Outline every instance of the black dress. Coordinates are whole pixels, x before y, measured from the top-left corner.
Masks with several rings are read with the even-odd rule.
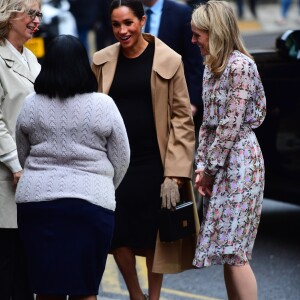
[[[109,95],[114,99],[124,120],[128,135],[130,145],[131,155],[129,168],[122,182],[116,192],[115,229],[112,244],[112,249],[124,246],[130,247],[136,249],[154,249],[158,225],[158,212],[161,206],[160,191],[160,186],[163,181],[163,168],[158,145],[152,105],[150,80],[154,53],[154,45],[149,43],[144,52],[138,58],[127,58],[120,53],[114,78]]]

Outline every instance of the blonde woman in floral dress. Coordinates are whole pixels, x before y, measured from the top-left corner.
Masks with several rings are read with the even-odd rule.
[[[264,162],[260,147],[253,130],[261,125],[265,117],[266,111],[266,101],[264,91],[256,65],[251,56],[245,48],[241,40],[236,18],[232,9],[226,1],[216,1],[212,0],[198,7],[193,13],[191,22],[193,34],[192,42],[198,45],[202,54],[205,58],[205,71],[203,81],[204,116],[199,136],[199,146],[197,154],[197,165],[195,185],[198,190],[204,197],[204,214],[193,264],[199,268],[217,264],[224,265],[224,277],[229,299],[250,300],[257,300],[257,286],[255,277],[249,263],[259,224],[263,199],[264,181]]]

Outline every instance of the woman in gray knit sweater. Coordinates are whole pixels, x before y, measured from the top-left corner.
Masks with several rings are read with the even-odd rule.
[[[41,72],[35,82],[35,92],[27,97],[17,122],[16,136],[19,159],[24,171],[18,184],[16,194],[19,230],[28,255],[31,283],[38,300],[65,299],[69,294],[69,299],[95,300],[103,273],[114,226],[115,190],[122,180],[128,168],[130,153],[128,139],[123,120],[113,100],[106,95],[97,92],[97,81],[91,70],[86,51],[77,38],[70,36],[60,36],[55,39],[47,50]]]

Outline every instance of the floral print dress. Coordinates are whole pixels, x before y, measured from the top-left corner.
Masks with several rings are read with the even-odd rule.
[[[250,58],[238,51],[233,51],[229,58],[227,66],[219,78],[215,77],[206,65],[203,81],[203,90],[204,112],[203,121],[199,134],[199,144],[196,161],[198,167],[215,176],[212,194],[210,198],[204,197],[204,214],[193,264],[199,268],[216,264],[244,265],[251,259],[253,247],[260,219],[263,198],[264,182],[264,163],[262,153],[253,129],[258,127],[263,122],[266,112],[266,101],[264,91],[256,65]]]

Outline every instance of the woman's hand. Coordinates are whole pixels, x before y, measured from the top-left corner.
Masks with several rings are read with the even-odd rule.
[[[174,178],[166,177],[162,185],[161,186],[161,191],[160,196],[162,199],[162,203],[161,207],[164,208],[171,209],[176,207],[176,205],[180,200],[179,188],[180,180],[179,178]]]
[[[18,171],[18,172],[13,173],[13,186],[15,189],[17,185],[22,174],[22,171]]]
[[[195,173],[197,174],[195,180],[195,187],[202,196],[211,196],[212,194],[212,189],[214,181],[214,177],[210,176],[209,176],[202,170],[196,170]]]

